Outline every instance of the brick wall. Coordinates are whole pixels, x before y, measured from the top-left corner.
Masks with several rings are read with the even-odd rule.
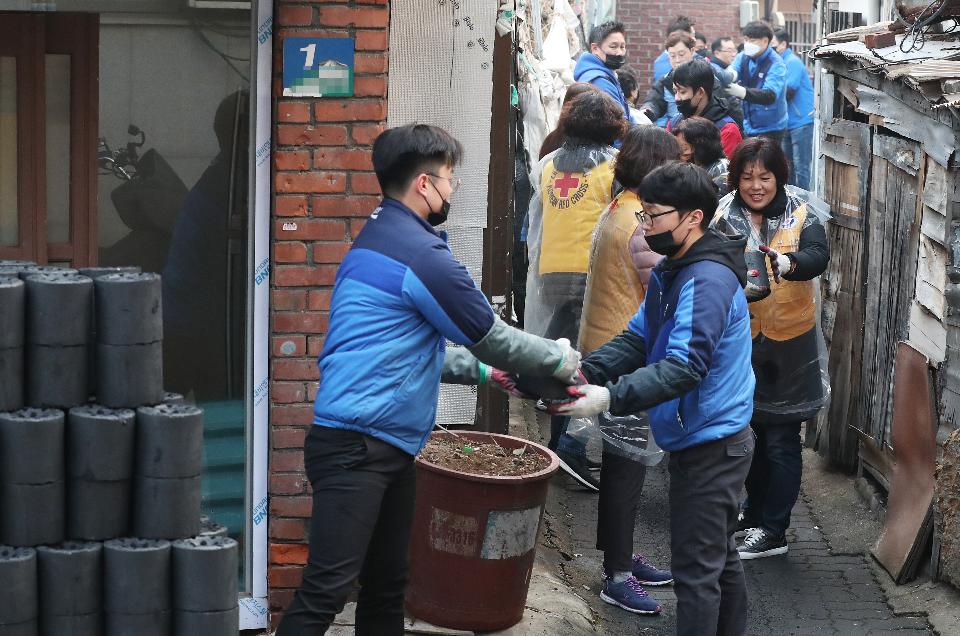
[[[302,445],[311,420],[312,402],[319,378],[316,362],[328,324],[328,312],[335,272],[351,242],[380,197],[370,158],[372,142],[384,126],[386,117],[388,20],[387,0],[317,1],[278,0],[276,4],[274,110],[274,193],[272,245],[270,423],[269,603],[275,625],[300,582],[301,569],[306,559],[311,504],[309,485],[304,475]],[[354,99],[296,99],[280,97],[281,53],[285,37],[349,37],[356,39]]]
[[[617,0],[617,16],[626,26],[630,68],[638,75],[642,95],[652,82],[652,63],[662,50],[667,36],[666,31],[668,25],[678,13],[694,19],[696,31],[706,34],[708,47],[717,36],[724,35],[733,36],[739,43],[739,0],[682,0],[676,3],[665,0]]]

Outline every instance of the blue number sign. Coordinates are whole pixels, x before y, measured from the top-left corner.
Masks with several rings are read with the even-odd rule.
[[[354,64],[354,40],[350,38],[288,38],[284,41],[283,60],[283,96],[330,97],[353,96]]]

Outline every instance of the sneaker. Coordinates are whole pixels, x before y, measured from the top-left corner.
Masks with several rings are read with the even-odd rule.
[[[558,449],[557,454],[560,460],[560,467],[583,486],[594,492],[599,492],[600,483],[588,468],[586,456],[582,455],[575,455]]]
[[[748,520],[742,511],[738,515],[737,526],[733,536],[736,539],[744,538],[749,532],[758,527],[752,520]]]
[[[659,586],[668,585],[673,582],[672,573],[668,570],[663,570],[656,567],[645,558],[638,554],[634,554],[633,559],[632,574],[642,585],[653,586]]]
[[[631,576],[622,582],[616,584],[612,578],[606,578],[599,597],[604,601],[633,613],[642,614],[659,614],[663,607],[655,600],[650,597],[635,577]]]
[[[785,536],[776,536],[762,528],[754,528],[749,531],[742,545],[738,547],[738,550],[741,560],[747,560],[785,554],[787,553],[788,548]]]
[[[601,470],[602,465],[602,461],[595,461],[587,457],[586,462],[588,469],[592,472],[596,472]]]

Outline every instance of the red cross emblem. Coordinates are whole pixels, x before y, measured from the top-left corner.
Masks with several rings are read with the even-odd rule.
[[[580,184],[580,179],[577,177],[573,177],[574,173],[569,172],[565,172],[560,176],[562,177],[555,180],[553,185],[559,196],[563,198],[568,197],[571,190],[576,190]]]

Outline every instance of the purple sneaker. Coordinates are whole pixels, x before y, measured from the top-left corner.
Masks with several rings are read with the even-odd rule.
[[[642,614],[659,614],[663,608],[658,602],[650,597],[635,577],[631,576],[622,582],[616,584],[611,577],[606,578],[599,597],[604,601],[633,613]]]
[[[661,570],[650,563],[646,558],[636,553],[633,557],[633,563],[632,572],[634,576],[641,584],[649,586],[662,586],[671,584],[673,581],[672,573],[668,570]]]

